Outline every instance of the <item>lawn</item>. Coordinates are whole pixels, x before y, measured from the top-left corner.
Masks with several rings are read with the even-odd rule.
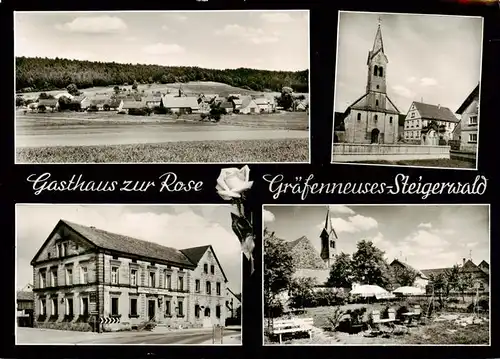
[[[334,313],[337,307],[330,307],[323,307],[307,308],[305,313],[298,316],[313,318],[314,331],[311,338],[303,337],[298,337],[282,342],[286,345],[410,345],[424,344],[429,345],[448,345],[452,344],[475,345],[488,345],[490,341],[490,335],[488,315],[481,315],[478,321],[464,325],[463,323],[472,318],[472,313],[448,313],[442,312],[416,326],[406,329],[404,325],[396,325],[400,335],[395,334],[388,336],[378,336],[374,337],[366,336],[364,332],[357,334],[351,334],[334,331],[328,318],[334,318]],[[369,313],[373,310],[381,310],[387,305],[383,303],[370,304],[363,321],[367,321]],[[342,311],[357,309],[367,305],[359,304],[350,304],[341,307]],[[277,344],[274,342],[270,342],[266,335],[265,344]],[[406,331],[405,335],[400,333]]]
[[[372,164],[392,165],[403,166],[429,167],[457,168],[476,168],[475,163],[453,159],[426,159],[422,160],[412,160],[390,161],[369,161],[357,162],[355,163]]]
[[[197,141],[175,142],[156,144],[113,145],[109,146],[69,146],[53,147],[17,148],[17,163],[173,163],[216,162],[224,163],[233,162],[309,162],[309,139],[279,139],[275,140],[216,141]]]

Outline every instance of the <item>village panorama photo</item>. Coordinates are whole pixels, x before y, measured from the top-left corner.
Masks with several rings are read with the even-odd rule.
[[[487,346],[491,344],[490,321],[490,206],[480,205],[264,205],[263,210],[263,239],[264,345],[392,345],[396,346],[441,345],[464,345]]]
[[[477,157],[479,138],[480,86],[482,62],[483,28],[483,18],[445,15],[349,12],[340,11],[338,23],[333,130],[332,162],[339,163],[403,166],[460,169],[477,169]]]
[[[14,12],[15,62],[15,163],[309,163],[309,10],[286,10],[282,11],[205,11]]]
[[[91,205],[17,204],[16,209],[16,345],[242,345],[242,267],[240,242],[231,229],[231,205]]]

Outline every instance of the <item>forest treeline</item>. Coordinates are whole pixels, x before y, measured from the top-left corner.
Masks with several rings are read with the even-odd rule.
[[[80,89],[92,87],[123,85],[138,83],[166,83],[200,81],[211,81],[256,91],[281,91],[284,86],[290,87],[296,92],[309,92],[308,80],[309,70],[293,72],[287,71],[270,71],[245,68],[218,70],[195,67],[171,67],[156,65],[126,64],[117,63],[85,61],[56,58],[55,59],[41,58],[16,57],[16,88],[18,92],[47,91],[64,88],[73,83]]]

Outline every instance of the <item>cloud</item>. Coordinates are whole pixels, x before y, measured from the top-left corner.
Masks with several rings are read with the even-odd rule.
[[[404,86],[400,85],[395,85],[391,87],[395,93],[403,97],[408,98],[412,98],[416,95],[412,91]]]
[[[450,235],[455,234],[455,230],[451,229],[433,229],[432,232],[437,234],[441,234]]]
[[[410,83],[413,83],[417,80],[416,77],[412,77],[414,76],[410,77],[406,80]]]
[[[264,44],[273,43],[279,41],[279,38],[276,33],[270,34],[259,28],[246,27],[236,24],[230,24],[232,25],[227,25],[223,28],[215,31],[215,34],[219,36],[230,36],[235,38],[239,38],[255,44]]]
[[[476,246],[480,243],[476,242],[470,242],[466,244],[466,247],[471,248],[477,247]]]
[[[230,287],[238,293],[240,289],[241,267],[240,256],[241,250],[239,241],[231,230],[230,216],[231,206],[125,206],[109,205],[89,206],[67,205],[21,205],[16,207],[17,253],[17,266],[18,270],[17,279],[18,286],[23,286],[32,280],[30,261],[34,256],[59,219],[63,218],[73,222],[98,228],[112,232],[122,234],[179,249],[211,244],[229,280]]]
[[[99,34],[110,33],[118,33],[123,31],[127,29],[127,25],[121,18],[113,16],[100,16],[98,17],[76,17],[73,21],[63,24],[56,24],[55,26],[58,30],[71,32],[78,33]]]
[[[430,222],[428,223],[420,223],[418,226],[418,228],[432,228],[432,224]]]
[[[265,13],[261,15],[261,18],[266,21],[274,23],[284,23],[293,22],[293,18],[287,13],[271,12],[269,13]]]
[[[271,211],[264,209],[263,212],[263,219],[264,223],[274,222],[273,221],[275,220],[275,216]]]
[[[356,213],[350,208],[346,206],[342,205],[330,205],[329,208],[329,212],[332,214],[347,214],[352,215]]]
[[[332,225],[337,233],[345,232],[350,233],[356,233],[373,229],[378,227],[378,222],[373,218],[360,215],[350,216],[347,220],[340,218],[332,218]],[[324,228],[324,223],[320,223],[317,228]]]
[[[171,44],[155,43],[157,44],[152,44],[144,47],[143,52],[149,55],[163,55],[180,54],[185,52],[184,48],[177,44]]]
[[[420,85],[426,87],[430,86],[434,86],[437,85],[437,80],[430,78],[425,77],[420,80]]]
[[[133,41],[136,41],[137,39],[137,37],[134,37],[133,36],[125,38],[126,41],[131,41],[129,42]]]
[[[171,28],[166,25],[162,25],[161,28],[162,31],[165,31],[174,32],[174,29]]]
[[[426,230],[418,230],[407,237],[406,239],[408,242],[416,244],[423,247],[430,248],[437,248],[441,249],[449,244],[447,241],[442,238],[437,234]]]

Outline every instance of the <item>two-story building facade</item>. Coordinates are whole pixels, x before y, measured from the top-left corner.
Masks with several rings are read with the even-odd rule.
[[[198,327],[224,323],[226,314],[224,308],[227,279],[211,245],[184,249],[176,249],[95,228],[60,220],[31,262],[33,267],[35,323],[36,327],[65,328],[69,326],[103,324],[96,329],[115,330],[125,327],[138,327],[148,322],[174,327]]]
[[[468,96],[456,112],[457,115],[461,116],[460,122],[455,131],[455,139],[460,141],[460,150],[463,151],[476,153],[478,145],[479,125],[479,83],[472,92]]]

